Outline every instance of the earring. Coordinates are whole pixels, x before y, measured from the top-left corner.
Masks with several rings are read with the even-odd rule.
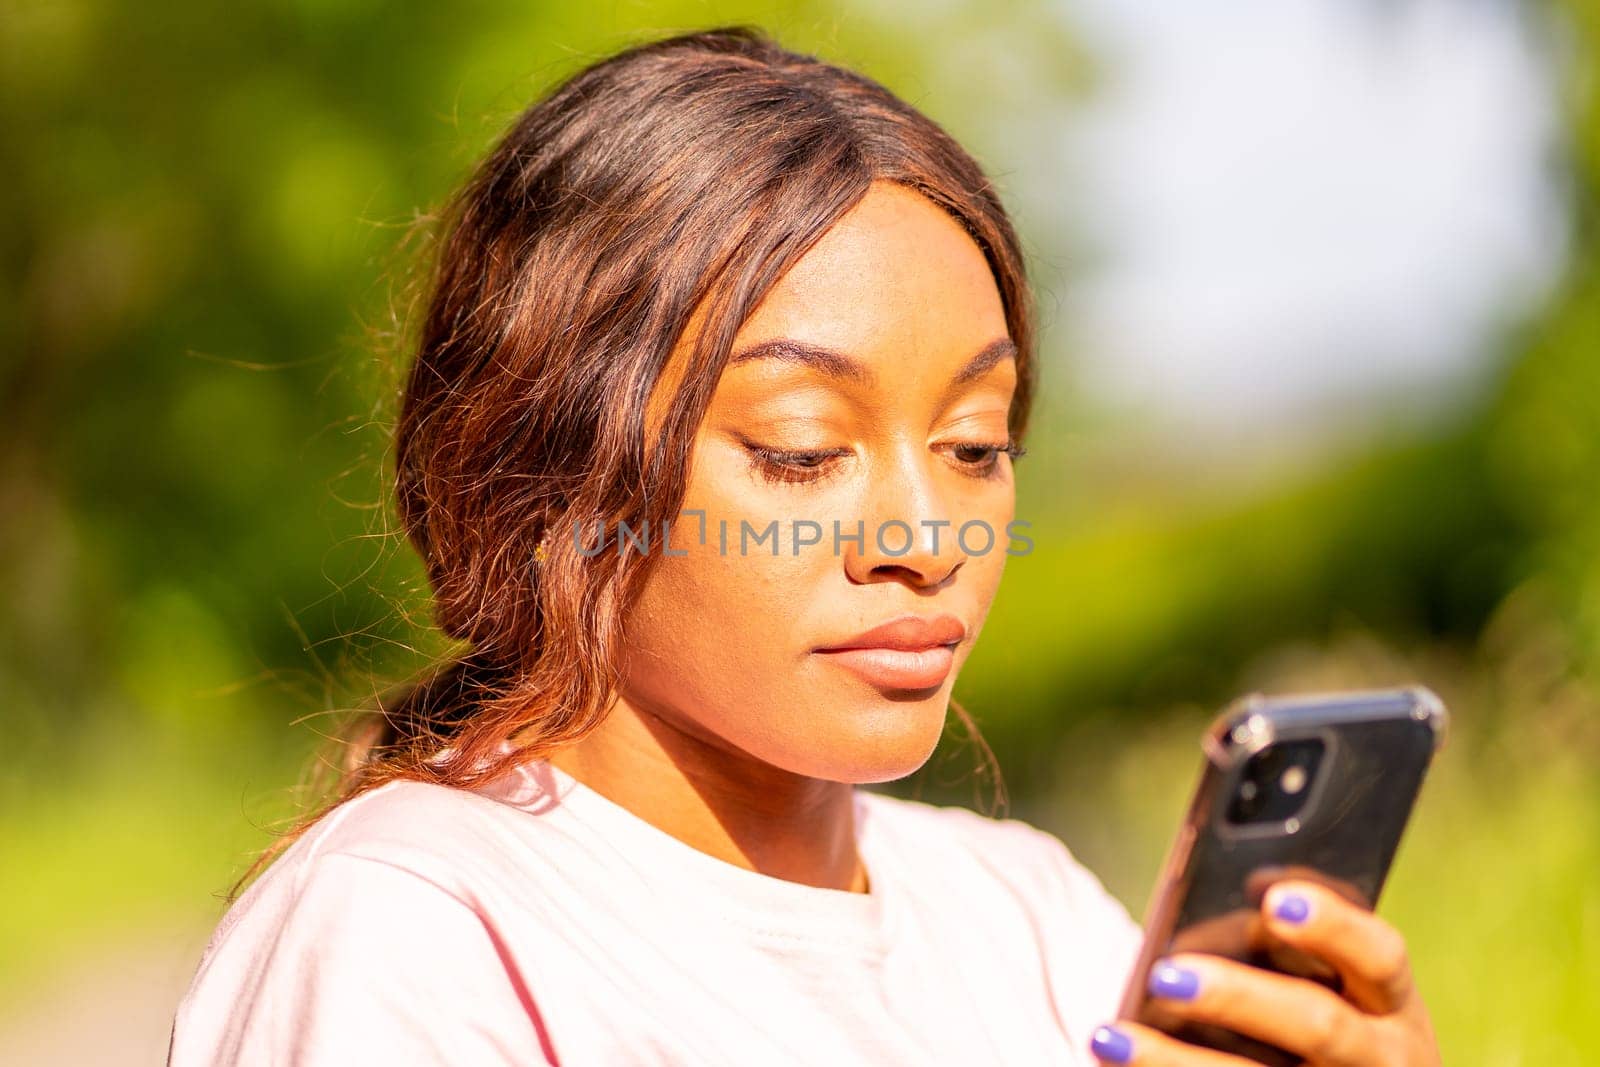
[[[535,564],[542,564],[549,554],[548,543],[554,527],[547,527],[536,547],[533,554]]]

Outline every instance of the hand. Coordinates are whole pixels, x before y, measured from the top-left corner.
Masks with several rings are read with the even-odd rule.
[[[1318,1067],[1438,1067],[1440,1060],[1430,1020],[1414,984],[1403,936],[1386,921],[1322,886],[1298,879],[1276,883],[1262,898],[1261,918],[1271,935],[1333,967],[1343,981],[1342,995],[1306,978],[1292,977],[1206,953],[1180,952],[1158,962],[1151,970],[1150,990],[1165,1016],[1220,1026],[1275,1045]],[[1102,1063],[1158,1067],[1252,1067],[1254,1061],[1180,1041],[1156,1029],[1126,1020],[1096,1029],[1091,1049]]]

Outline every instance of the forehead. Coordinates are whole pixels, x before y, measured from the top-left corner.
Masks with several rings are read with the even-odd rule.
[[[784,275],[740,329],[735,349],[782,337],[845,351],[868,365],[889,361],[940,364],[965,358],[1008,331],[999,292],[983,252],[957,221],[920,194],[895,184],[880,181]]]

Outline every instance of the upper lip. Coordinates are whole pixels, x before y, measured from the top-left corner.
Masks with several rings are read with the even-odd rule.
[[[966,636],[966,627],[957,617],[947,614],[928,617],[909,615],[900,616],[840,642],[821,647],[817,651],[836,651],[867,648],[884,648],[905,651],[919,651],[958,643]]]

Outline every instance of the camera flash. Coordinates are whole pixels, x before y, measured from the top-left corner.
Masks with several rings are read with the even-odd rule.
[[[1307,774],[1303,767],[1296,765],[1286,769],[1281,777],[1280,784],[1285,793],[1292,795],[1297,794],[1304,788],[1307,782]]]

